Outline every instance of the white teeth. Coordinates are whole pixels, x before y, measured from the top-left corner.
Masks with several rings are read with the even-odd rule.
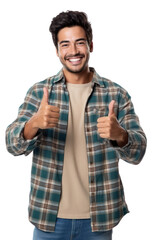
[[[79,61],[81,59],[79,58],[77,59],[69,59],[69,61],[74,62]]]

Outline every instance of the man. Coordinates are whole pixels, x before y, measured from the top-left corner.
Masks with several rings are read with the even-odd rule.
[[[132,164],[138,164],[142,159],[144,155],[146,147],[146,137],[139,123],[138,117],[136,116],[130,96],[123,88],[107,79],[99,76],[93,68],[89,68],[88,64],[90,55],[93,50],[92,33],[91,25],[88,21],[85,13],[74,11],[69,11],[61,13],[53,19],[50,27],[57,54],[64,68],[56,75],[36,84],[28,90],[24,103],[20,106],[17,119],[7,128],[6,135],[7,150],[14,155],[28,154],[33,151],[33,158],[31,176],[31,186],[29,208],[29,219],[35,226],[33,239],[82,239],[101,239],[108,240],[112,239],[112,230],[119,222],[124,215],[128,213],[128,209],[125,200],[123,188],[119,173],[118,166],[120,158]]]

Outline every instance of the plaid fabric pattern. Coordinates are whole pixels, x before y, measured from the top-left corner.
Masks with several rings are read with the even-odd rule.
[[[123,88],[107,79],[100,77],[93,68],[89,69],[94,72],[92,83],[92,92],[88,99],[85,110],[85,131],[87,147],[89,183],[91,227],[93,232],[98,231],[106,231],[111,229],[116,226],[124,215],[129,212],[125,199],[123,187],[119,173],[119,158],[133,164],[138,164],[141,160],[145,152],[146,146],[146,138],[144,132],[140,126],[138,118],[134,112],[134,108],[129,95]],[[6,142],[8,151],[15,156],[22,154],[27,155],[33,151],[33,157],[31,175],[31,187],[29,201],[29,220],[39,229],[50,232],[54,230],[61,195],[62,185],[62,175],[64,160],[64,151],[68,121],[69,101],[69,97],[64,76],[62,70],[58,74],[34,85],[28,90],[24,103],[20,106],[17,119],[6,129]],[[60,117],[58,125],[55,128],[43,130],[39,130],[36,137],[31,140],[24,140],[23,135],[24,124],[37,112],[43,96],[43,87],[46,86],[50,91],[49,104],[60,107]],[[122,127],[128,131],[129,141],[127,145],[122,148],[118,147],[115,141],[111,141],[107,139],[102,139],[97,132],[97,118],[108,115],[108,106],[111,100],[116,100],[115,110],[118,120]]]

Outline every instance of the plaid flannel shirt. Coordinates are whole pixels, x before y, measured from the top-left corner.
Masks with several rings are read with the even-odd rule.
[[[89,184],[90,208],[91,227],[93,232],[98,231],[106,231],[111,229],[116,226],[124,215],[129,212],[125,199],[123,187],[119,172],[119,159],[123,159],[129,163],[138,164],[141,160],[145,152],[146,146],[146,138],[144,132],[140,126],[138,118],[135,113],[129,94],[121,87],[115,83],[98,75],[93,68],[89,69],[94,72],[92,83],[92,91],[88,99],[85,109],[84,122],[86,142],[87,148]],[[34,85],[28,90],[24,103],[20,106],[17,119],[6,129],[6,142],[8,151],[15,156],[23,154],[27,155],[33,151],[33,157],[31,175],[31,186],[29,200],[29,220],[38,228],[44,231],[51,232],[55,230],[55,226],[61,194],[62,186],[62,176],[64,160],[64,152],[68,122],[69,102],[69,97],[62,69],[58,74]],[[49,99],[49,104],[60,107],[60,116],[58,125],[51,129],[39,130],[36,136],[31,140],[25,140],[23,137],[23,131],[25,123],[38,111],[43,95],[43,87],[46,86],[50,92]],[[115,141],[111,141],[100,137],[97,131],[97,118],[108,115],[108,106],[111,100],[115,100],[115,113],[120,124],[128,133],[129,140],[127,145],[121,148],[117,145]]]

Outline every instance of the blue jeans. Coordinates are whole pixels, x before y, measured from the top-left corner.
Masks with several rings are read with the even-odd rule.
[[[57,218],[55,229],[55,231],[53,232],[45,232],[40,230],[36,228],[34,230],[33,240],[112,240],[112,230],[104,232],[100,231],[101,232],[92,232],[91,229],[91,219],[67,219]]]

